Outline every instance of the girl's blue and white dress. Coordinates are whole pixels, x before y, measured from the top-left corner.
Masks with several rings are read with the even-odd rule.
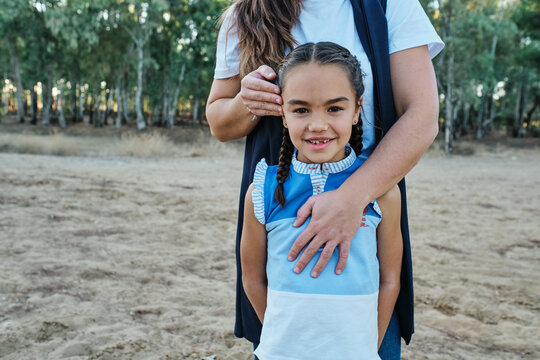
[[[283,209],[274,199],[274,193],[277,186],[276,172],[277,166],[268,166],[263,158],[257,165],[254,177],[254,188],[252,196],[256,218],[267,228],[267,262],[266,269],[268,281],[267,305],[260,342],[254,354],[261,360],[322,360],[337,359],[341,360],[380,359],[377,353],[378,330],[377,323],[377,313],[379,278],[379,266],[377,255],[376,228],[381,219],[381,212],[376,200],[369,204],[364,211],[361,225],[352,242],[346,268],[340,276],[334,272],[339,256],[338,248],[334,252],[331,259],[318,278],[311,278],[310,271],[320,256],[321,249],[300,275],[293,272],[295,262],[287,261],[288,253],[297,236],[304,230],[308,222],[297,228],[292,226],[298,210],[310,196],[337,189],[364,161],[365,157],[358,157],[351,148],[347,147],[348,154],[345,159],[335,163],[307,164],[299,161],[293,156],[289,175],[284,184],[285,204]]]

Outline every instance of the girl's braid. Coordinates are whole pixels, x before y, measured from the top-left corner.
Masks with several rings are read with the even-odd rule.
[[[285,202],[285,200],[283,184],[288,176],[289,174],[291,162],[294,151],[294,147],[291,141],[289,134],[288,129],[284,127],[283,130],[282,144],[280,150],[279,162],[277,171],[277,175],[278,185],[275,191],[274,198],[280,205],[283,209]]]
[[[358,123],[354,125],[353,124],[351,136],[349,143],[356,154],[358,156],[360,155],[363,147],[362,138],[363,133],[362,122],[361,116],[359,116]]]

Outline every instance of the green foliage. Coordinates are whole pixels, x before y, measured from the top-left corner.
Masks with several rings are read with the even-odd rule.
[[[144,72],[143,86],[145,102],[151,106],[162,103],[163,97],[172,97],[177,87],[184,103],[195,97],[199,97],[203,104],[212,82],[217,31],[216,23],[223,9],[231,3],[226,0],[0,0],[0,33],[4,35],[0,40],[0,57],[5,65],[10,63],[7,54],[7,41],[14,45],[21,63],[24,88],[32,88],[37,82],[46,83],[50,75],[56,80],[73,81],[70,91],[66,88],[66,96],[73,96],[76,90],[76,84],[87,85],[85,93],[93,93],[93,103],[102,91],[100,83],[105,82],[108,89],[115,89],[118,84],[126,88],[129,96],[134,94],[137,81],[137,45],[144,48],[143,68]],[[183,67],[188,68],[180,84],[180,74]],[[11,78],[11,68],[7,65],[4,72]]]
[[[458,123],[465,116],[463,111],[473,109],[467,114],[478,120],[472,128],[487,125],[486,132],[492,126],[501,126],[513,123],[517,113],[515,107],[517,97],[524,96],[525,102],[522,107],[527,111],[534,108],[538,98],[534,96],[538,83],[540,60],[540,45],[539,41],[540,23],[540,6],[537,0],[528,0],[511,2],[500,0],[459,0],[427,1],[422,3],[446,45],[445,51],[434,61],[439,83],[439,91],[445,96],[451,96],[453,107],[458,107],[457,118]],[[441,114],[445,114],[447,102],[441,101]],[[451,90],[451,94],[446,93]]]
[[[24,88],[31,89],[37,82],[46,83],[51,76],[56,84],[62,78],[64,83],[72,82],[71,89],[65,88],[65,96],[74,96],[77,86],[87,84],[85,94],[93,93],[92,104],[102,91],[101,85],[104,81],[106,89],[124,88],[131,99],[137,88],[137,46],[143,46],[143,97],[149,113],[157,105],[162,113],[167,105],[176,106],[174,95],[178,94],[182,104],[194,103],[196,98],[202,108],[213,79],[218,20],[224,8],[231,4],[228,0],[0,0],[0,62],[5,65],[0,70],[13,80],[13,75],[7,50],[10,45],[20,62]],[[441,94],[451,90],[451,105],[458,108],[457,120],[463,118],[465,109],[470,109],[469,128],[474,131],[473,118],[487,117],[496,126],[512,123],[518,112],[533,118],[540,98],[540,3],[536,0],[523,0],[511,2],[500,0],[420,0],[432,22],[446,45],[446,49],[434,60]],[[446,102],[441,101],[441,114],[445,114]],[[516,111],[516,104],[523,101],[522,110]]]

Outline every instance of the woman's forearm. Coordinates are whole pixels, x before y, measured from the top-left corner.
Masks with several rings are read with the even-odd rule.
[[[349,198],[364,205],[384,194],[393,186],[399,182],[415,165],[436,137],[438,130],[438,126],[435,118],[438,111],[429,112],[411,109],[403,114],[401,118],[397,121],[383,138],[369,158],[364,163],[340,188],[350,194]],[[424,121],[419,121],[417,117],[424,117]]]
[[[211,132],[214,137],[220,141],[228,141],[241,138],[249,134],[257,124],[258,119],[252,120],[253,114],[242,104],[239,94],[232,98],[222,98],[214,99],[210,98],[206,108],[206,116],[209,123]]]
[[[358,201],[364,205],[385,193],[411,170],[435,138],[438,132],[438,122],[439,105],[435,75],[427,46],[421,46],[390,54],[390,64],[394,102],[399,118],[384,137],[367,160],[345,183],[346,194],[354,201]],[[361,192],[360,196],[354,195]]]

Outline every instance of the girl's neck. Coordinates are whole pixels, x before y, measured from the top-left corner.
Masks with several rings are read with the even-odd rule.
[[[309,159],[309,157],[302,154],[295,147],[294,152],[294,156],[297,161],[308,164],[319,165],[322,167],[323,164],[336,163],[341,161],[347,158],[351,152],[352,148],[348,143],[345,148],[343,148],[341,152],[342,156],[337,160],[335,160],[329,159],[329,161],[317,162],[313,162],[308,160],[306,161],[300,160],[303,159]]]

